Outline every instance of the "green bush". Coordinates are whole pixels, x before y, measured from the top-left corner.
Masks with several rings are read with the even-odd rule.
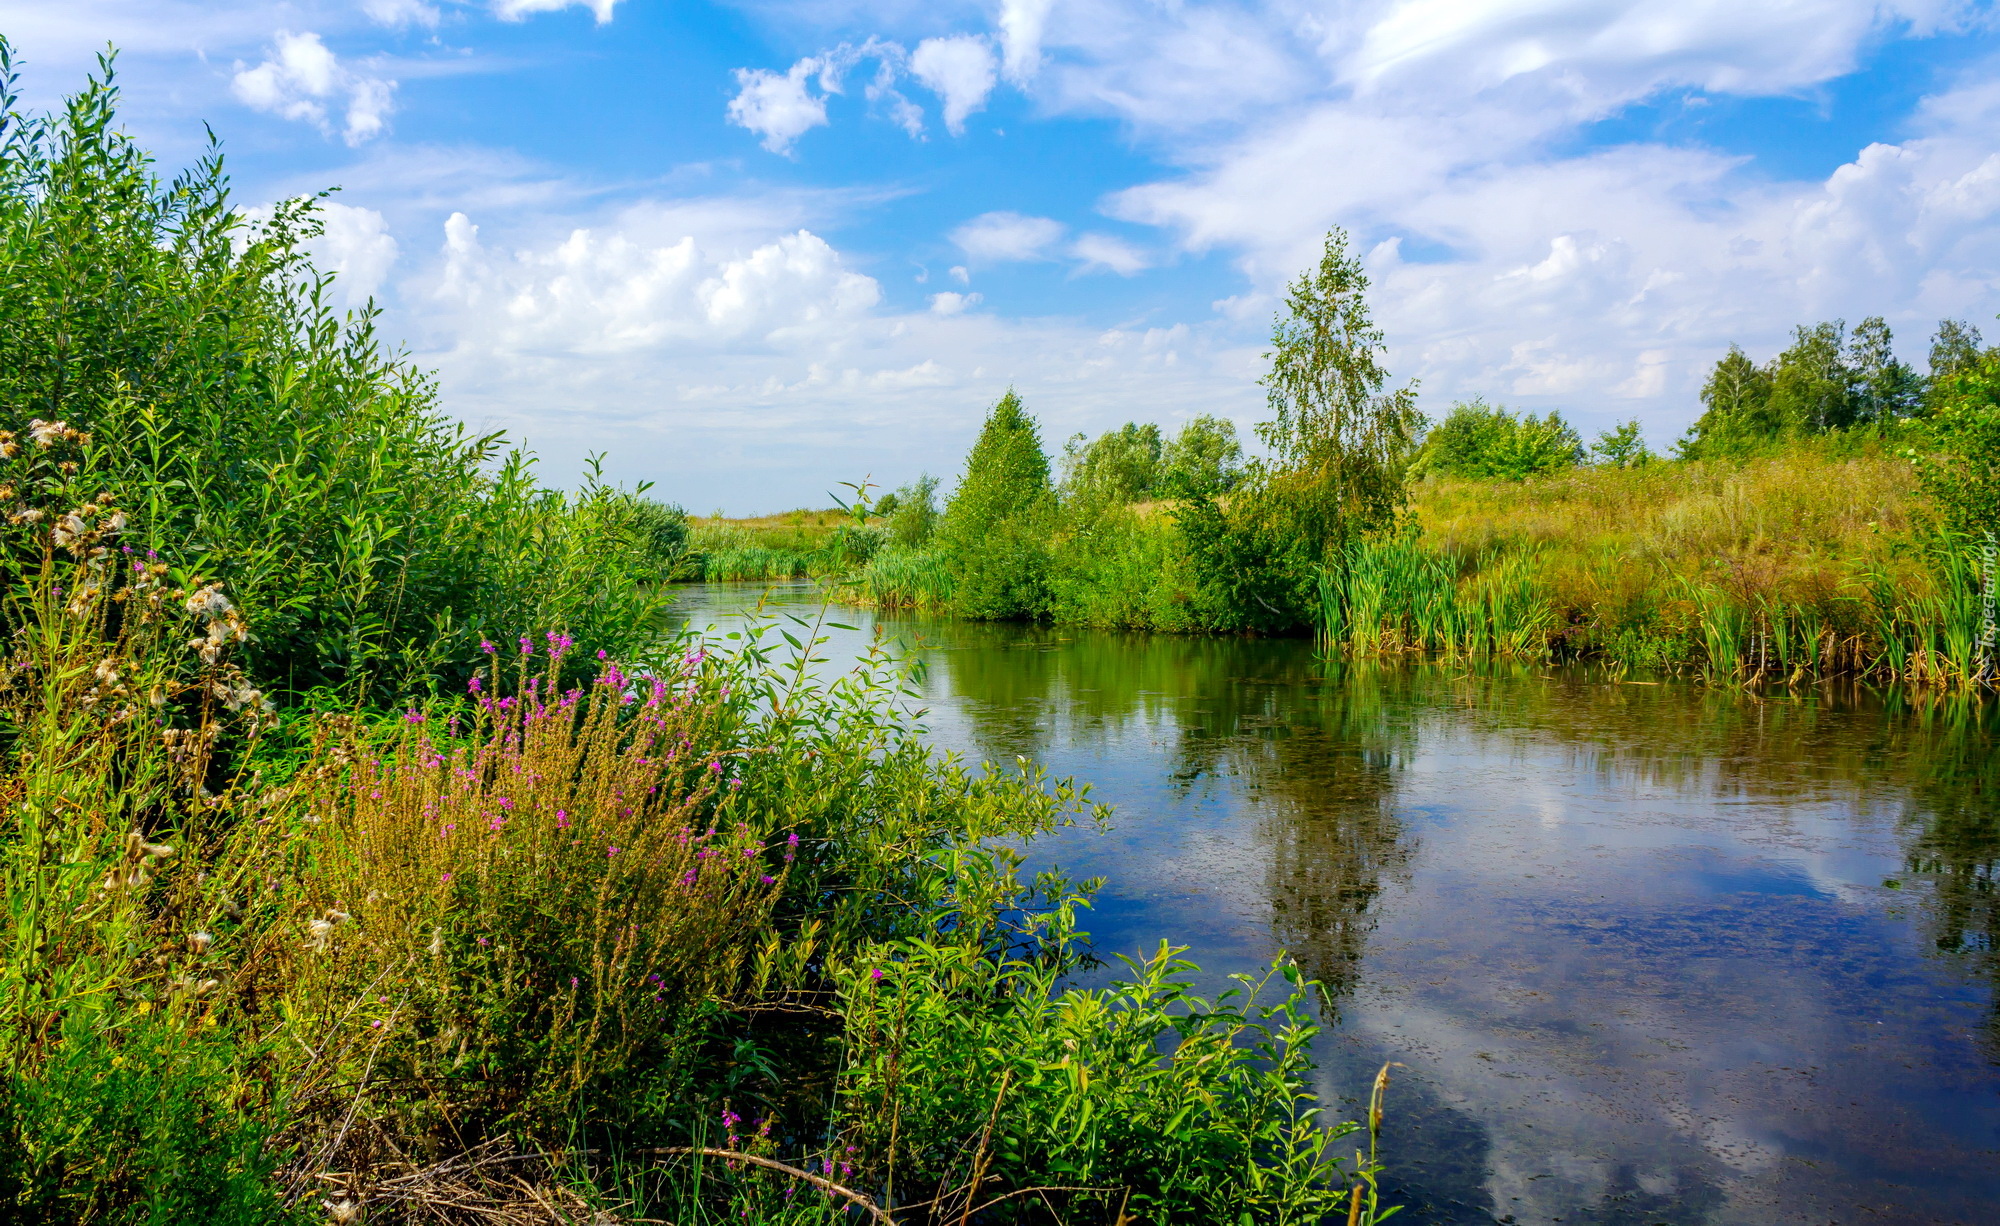
[[[849,1067],[840,1091],[850,1136],[870,1155],[887,1152],[900,1132],[898,1183],[923,1189],[994,1177],[997,1189],[1043,1185],[1075,1221],[1120,1216],[1155,1223],[1315,1223],[1347,1208],[1353,1156],[1335,1148],[1356,1126],[1325,1127],[1311,1082],[1311,988],[1288,962],[1259,981],[1244,975],[1213,1001],[1194,994],[1194,966],[1165,944],[1146,962],[1125,960],[1134,977],[1099,990],[1063,989],[1060,960],[989,957],[966,945],[910,941],[882,947],[852,964],[841,981],[850,1037]],[[1282,980],[1279,1000],[1260,1000],[1274,979]],[[1059,921],[1042,946],[1063,940]]]
[[[1583,450],[1576,434],[1555,411],[1540,419],[1529,414],[1515,415],[1502,406],[1490,406],[1479,398],[1455,404],[1447,418],[1428,433],[1412,470],[1419,473],[1433,472],[1460,477],[1516,480],[1575,467],[1583,459]]]
[[[55,117],[20,115],[5,41],[0,41],[0,110],[8,115],[0,159],[0,394],[20,431],[37,419],[83,432],[77,479],[115,493],[151,549],[172,555],[188,574],[227,575],[235,598],[258,627],[248,662],[283,691],[330,686],[391,696],[469,668],[480,637],[554,624],[613,652],[633,648],[654,631],[657,601],[634,586],[658,541],[637,538],[623,498],[589,476],[577,496],[540,488],[526,455],[502,456],[500,436],[473,437],[439,412],[433,380],[381,346],[372,307],[342,318],[328,305],[333,282],[308,264],[301,245],[319,232],[313,199],[286,201],[263,223],[250,223],[231,201],[219,153],[168,182],[117,124],[110,65]]]

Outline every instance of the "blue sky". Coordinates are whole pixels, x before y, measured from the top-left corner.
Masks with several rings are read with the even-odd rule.
[[[337,185],[318,252],[351,300],[378,299],[387,332],[438,373],[445,408],[479,427],[504,428],[543,455],[548,478],[567,484],[592,452],[618,481],[648,480],[692,509],[755,512],[823,501],[837,482],[954,473],[986,406],[1011,383],[1041,417],[1052,450],[1067,434],[1211,411],[1250,426],[1263,411],[1256,377],[1277,294],[1336,224],[1364,251],[1397,377],[1418,379],[1427,412],[1473,394],[1538,412],[1559,408],[1588,434],[1635,416],[1662,447],[1691,421],[1705,368],[1733,341],[1764,357],[1800,322],[1883,314],[1915,363],[1939,317],[1970,318],[2000,336],[2000,30],[1990,3],[1701,0],[994,0],[973,4],[862,0],[700,0],[40,3],[0,0],[30,104],[50,105],[76,86],[107,39],[120,47],[128,126],[173,166],[195,154],[207,123],[223,138],[244,208]]]

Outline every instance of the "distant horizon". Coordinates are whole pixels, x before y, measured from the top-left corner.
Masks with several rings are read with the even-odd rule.
[[[1701,380],[1732,342],[1764,360],[1801,324],[1883,315],[1918,370],[1938,320],[1958,317],[2000,335],[2000,22],[1991,3],[1809,1],[1779,8],[1576,0],[1311,4],[1034,0],[923,6],[880,2],[557,0],[33,4],[0,0],[25,109],[47,109],[81,86],[107,42],[117,48],[125,127],[171,172],[196,157],[213,126],[244,209],[336,186],[315,258],[339,274],[339,302],[380,301],[383,337],[438,373],[445,410],[532,449],[548,482],[570,486],[592,452],[618,484],[645,482],[692,513],[781,514],[866,476],[891,489],[927,471],[951,482],[986,410],[1011,384],[1040,421],[1051,453],[1071,434],[1215,412],[1248,429],[1264,415],[1259,361],[1285,281],[1310,263],[1327,228],[1345,227],[1365,259],[1395,381],[1420,381],[1420,405],[1434,420],[1462,397],[1566,416],[1585,438],[1635,416],[1663,452],[1698,414]]]

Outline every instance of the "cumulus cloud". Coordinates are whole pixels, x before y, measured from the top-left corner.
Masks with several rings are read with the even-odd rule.
[[[978,216],[954,230],[950,238],[974,260],[989,263],[1046,259],[1050,250],[1063,236],[1064,226],[1050,218],[1027,216],[1008,211],[995,211]],[[961,271],[955,267],[952,274],[956,275]]]
[[[955,135],[963,134],[965,121],[970,114],[983,108],[997,81],[997,64],[992,49],[984,38],[970,35],[924,39],[910,55],[909,66],[912,76],[941,98],[943,120],[948,131]]]
[[[1243,415],[1254,408],[1255,386],[1240,376],[1241,355],[1215,326],[1136,330],[1058,320],[1026,322],[995,317],[966,289],[943,290],[903,309],[885,301],[880,285],[803,220],[815,206],[782,208],[760,198],[651,202],[561,230],[497,210],[487,229],[464,211],[443,222],[442,241],[398,287],[397,326],[410,329],[418,362],[437,369],[451,411],[482,429],[504,429],[541,452],[552,480],[565,480],[589,452],[608,452],[608,473],[617,480],[657,479],[670,498],[747,510],[795,504],[825,490],[830,473],[949,470],[969,446],[984,411],[1013,381],[1021,383],[1051,431],[1101,430],[1130,417],[1129,397],[1139,393],[1163,412]]]
[[[645,214],[631,214],[604,233],[580,227],[550,246],[504,254],[489,251],[479,240],[477,226],[462,212],[446,220],[442,262],[429,298],[451,316],[450,326],[461,339],[504,348],[596,354],[680,345],[784,345],[837,332],[849,321],[865,315],[881,297],[875,280],[849,270],[824,239],[804,229],[778,236],[747,251],[719,255],[701,249],[693,235],[664,232]]]
[[[821,59],[809,57],[796,61],[784,75],[766,69],[739,69],[734,73],[740,89],[727,106],[728,121],[760,134],[762,146],[775,153],[788,153],[793,143],[810,128],[827,125],[825,98],[812,92],[808,81],[823,68]]]
[[[594,15],[597,23],[601,25],[611,21],[617,0],[491,0],[492,12],[502,20],[521,21],[534,14],[559,11],[575,6],[588,8]]]
[[[958,315],[983,300],[979,293],[962,294],[952,291],[944,291],[932,295],[929,300],[931,313],[942,316]]]
[[[373,209],[342,204],[335,201],[323,201],[318,205],[324,232],[310,244],[316,268],[334,273],[349,305],[357,305],[380,291],[398,255],[398,244],[390,232],[383,214]]]
[[[358,74],[342,64],[316,33],[279,32],[267,59],[254,67],[237,66],[231,86],[238,99],[254,109],[313,124],[331,136],[334,110],[344,109],[343,139],[352,147],[383,133],[393,106],[394,81]]]

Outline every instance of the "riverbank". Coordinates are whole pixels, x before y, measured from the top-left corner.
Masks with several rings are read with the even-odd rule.
[[[1343,566],[1320,567],[1312,578],[1312,603],[1276,631],[1311,635],[1353,657],[1577,659],[1733,681],[1756,677],[1795,681],[1845,675],[1957,687],[1979,678],[1984,614],[1980,555],[1940,530],[1895,439],[1802,440],[1758,456],[1567,469],[1522,480],[1431,477],[1411,483],[1403,528],[1350,545]],[[1085,523],[1052,526],[1035,558],[1038,604],[1019,615],[1056,624],[1198,632],[1226,629],[1207,609],[1194,548],[1178,522],[1179,504],[1165,500],[1094,511]],[[923,550],[885,549],[847,578],[847,590],[874,608],[960,611],[950,551],[934,545]]]

